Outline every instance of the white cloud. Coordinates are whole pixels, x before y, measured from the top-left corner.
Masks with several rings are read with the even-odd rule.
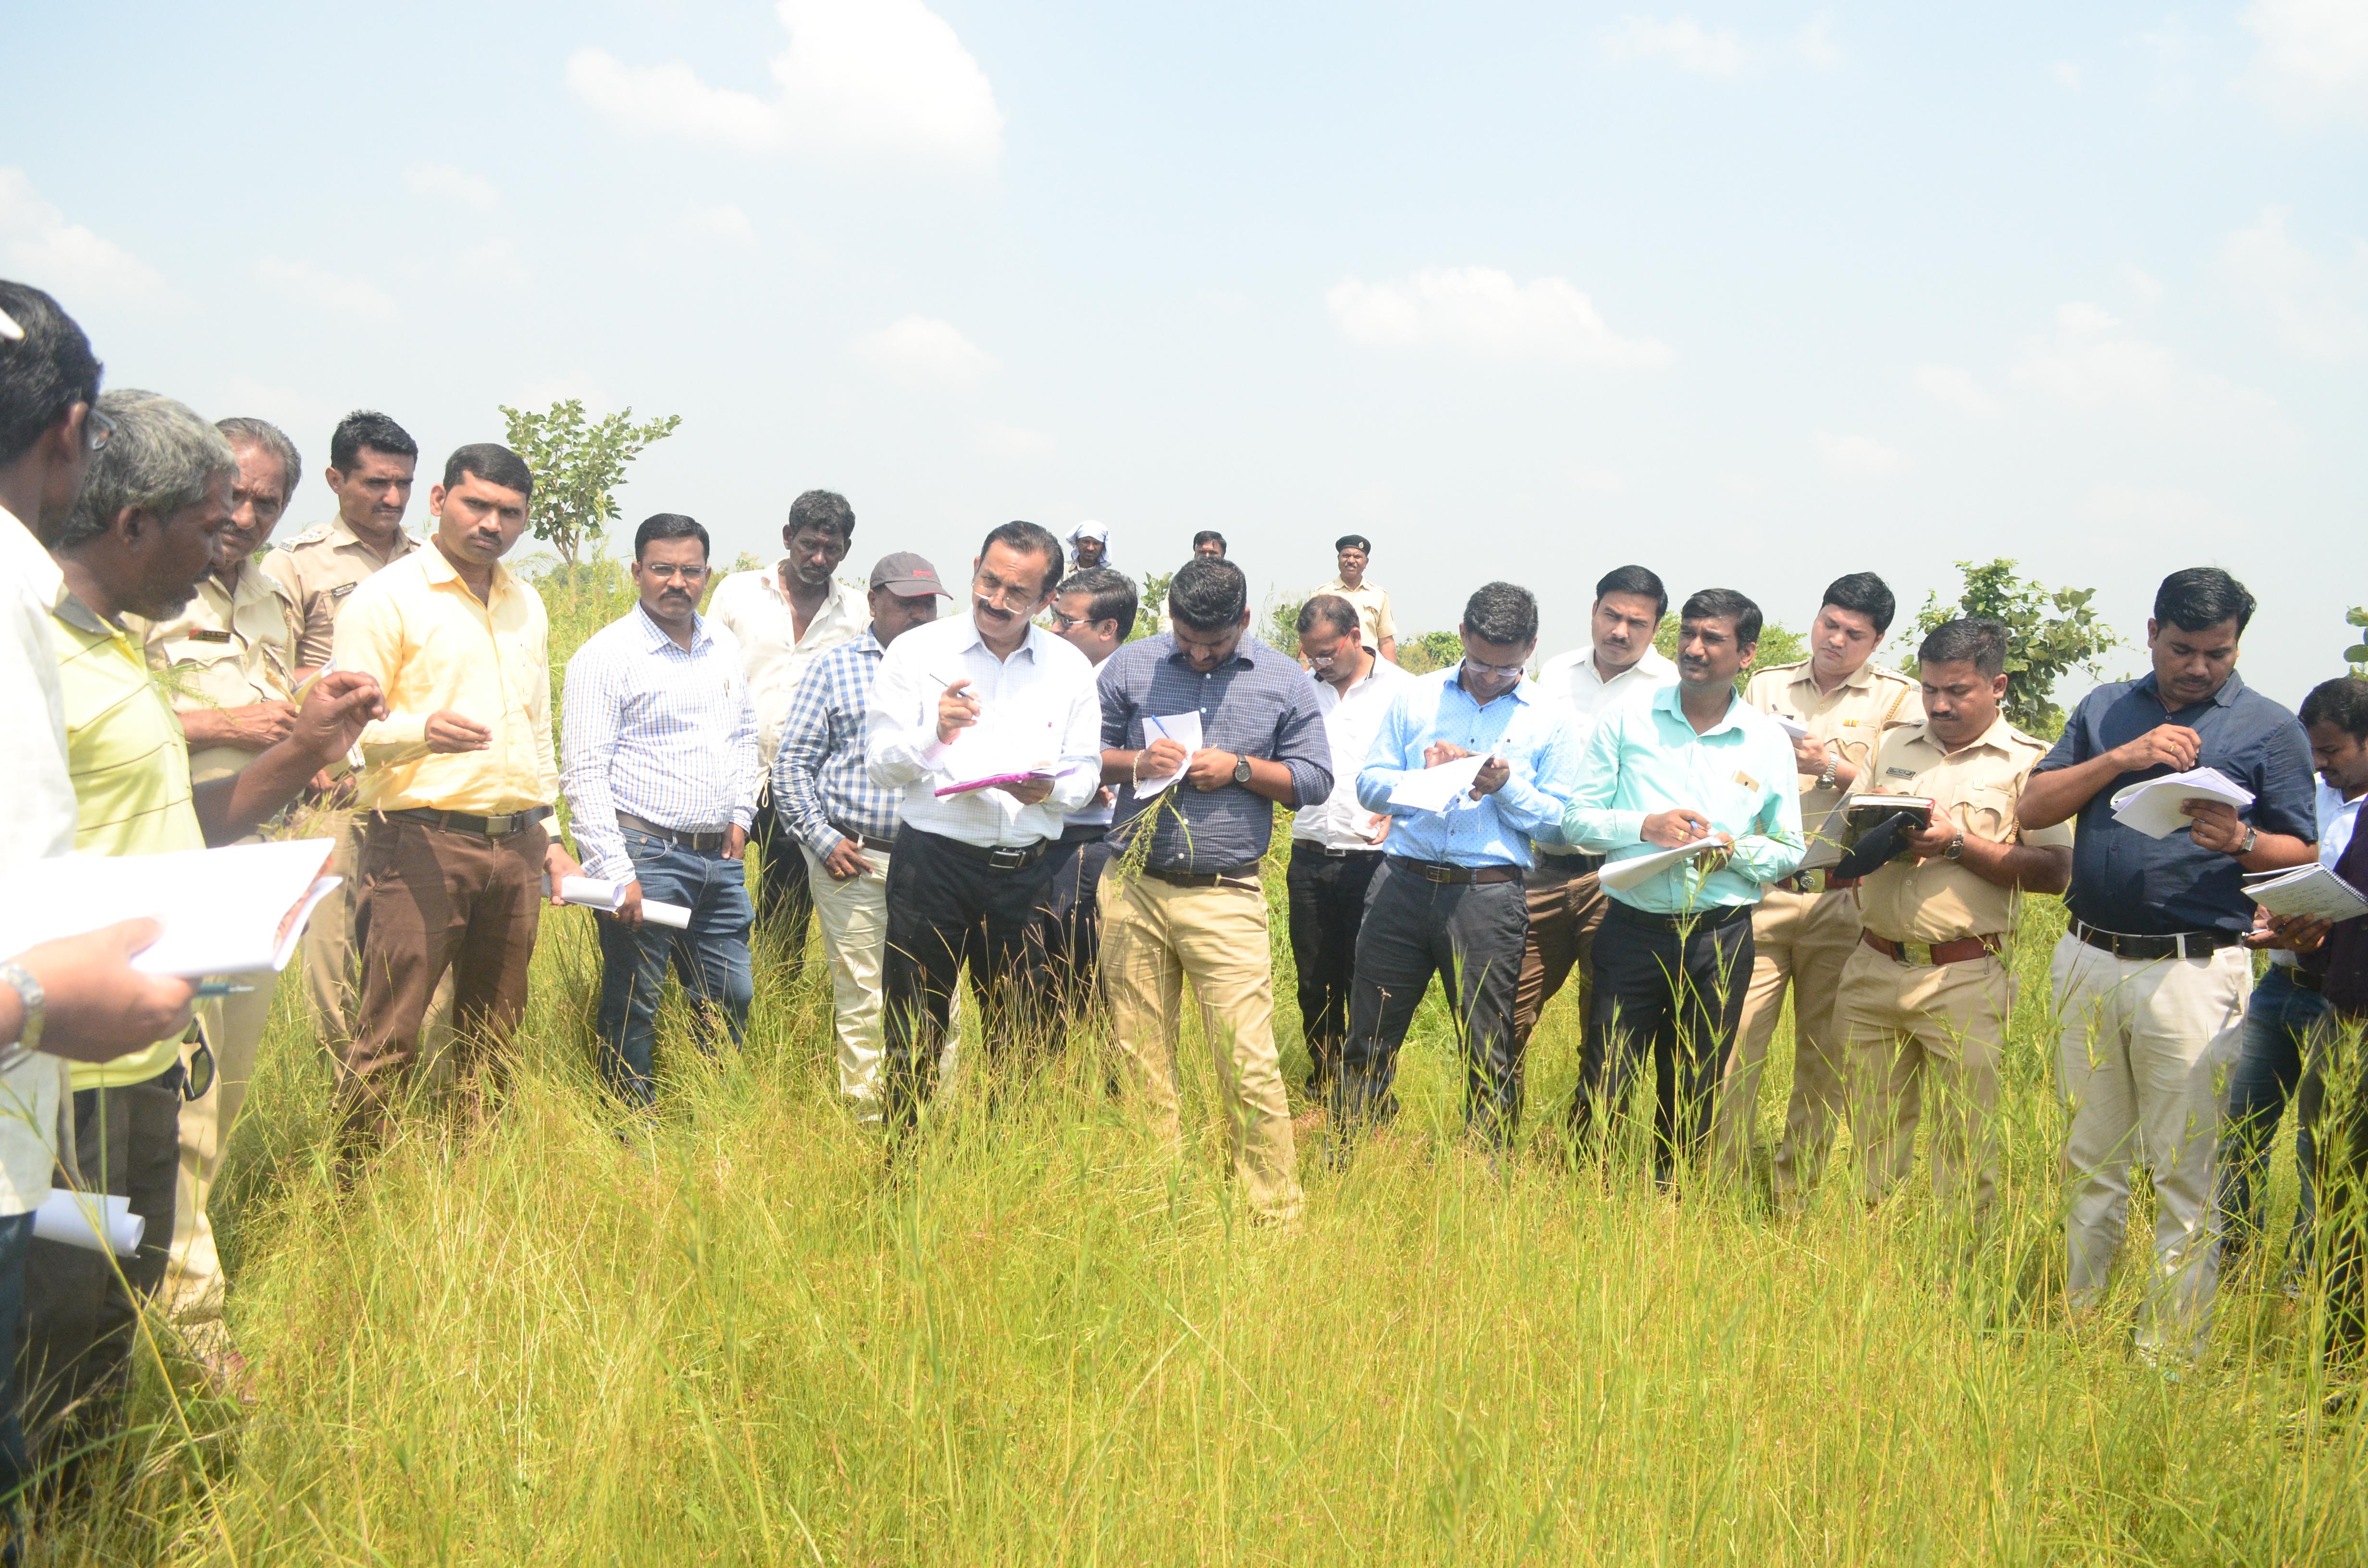
[[[2168,287],[2150,274],[2132,264],[2124,264],[2119,271],[2122,278],[2141,304],[2149,307],[2160,303],[2169,294]]]
[[[0,165],[0,273],[52,292],[70,313],[85,302],[97,300],[154,301],[168,294],[163,277],[145,263],[82,225],[68,223],[62,210],[40,196],[21,168]]]
[[[2368,115],[2368,10],[2356,0],[2256,0],[2241,18],[2260,41],[2256,57],[2244,80],[2246,86],[2283,116],[2304,119],[2330,114]]]
[[[1875,480],[1900,472],[1908,466],[1908,459],[1902,453],[1862,435],[1836,433],[1820,430],[1814,433],[1811,440],[1827,471],[1844,478]]]
[[[2219,510],[2203,498],[2172,486],[2146,486],[2108,482],[2091,487],[2087,510],[2100,523],[2148,530],[2192,529],[2212,524],[2219,519]]]
[[[461,282],[480,286],[516,287],[530,281],[530,272],[513,241],[498,237],[464,249],[452,257],[449,269],[451,276]]]
[[[1912,383],[1928,397],[1967,414],[1985,417],[1997,412],[1998,405],[1996,398],[1983,389],[1967,370],[1954,366],[1930,363],[1918,366],[1911,374]]]
[[[1501,270],[1479,267],[1426,268],[1400,282],[1368,283],[1351,277],[1327,290],[1326,304],[1337,329],[1351,342],[1369,347],[1440,348],[1497,358],[1542,358],[1624,368],[1658,367],[1675,358],[1668,347],[1650,338],[1625,338],[1611,331],[1587,294],[1561,278],[1541,278],[1522,285]]]
[[[1795,51],[1806,62],[1819,69],[1831,70],[1839,67],[1843,57],[1831,35],[1836,20],[1835,14],[1829,10],[1818,12],[1796,37],[1794,42]]]
[[[1006,461],[1024,461],[1048,456],[1055,449],[1056,442],[1052,436],[1044,432],[990,420],[980,422],[974,436],[974,447],[984,456]]]
[[[2277,342],[2291,351],[2313,358],[2343,359],[2368,349],[2368,321],[2351,301],[2368,293],[2368,268],[2361,268],[2348,280],[2288,234],[2286,208],[2266,207],[2255,225],[2231,233],[2223,245],[2218,264],[2240,299],[2270,320]]]
[[[2085,335],[2110,331],[2122,324],[2100,306],[2089,302],[2074,301],[2061,305],[2057,312],[2058,324],[2068,333]]]
[[[914,314],[856,340],[856,355],[878,372],[906,384],[962,388],[975,386],[998,362],[947,321]]]
[[[2058,311],[2059,332],[2052,338],[2030,339],[2011,373],[2013,381],[2073,409],[2138,413],[2149,425],[2175,424],[2207,431],[2215,437],[2244,437],[2287,441],[2293,437],[2272,398],[2184,362],[2169,347],[2118,331],[2118,322],[2093,305],[2066,305]]]
[[[710,85],[686,62],[632,66],[596,48],[580,49],[568,60],[567,82],[579,99],[634,130],[755,154],[782,152],[857,158],[884,157],[973,169],[991,167],[1001,155],[1003,119],[988,79],[950,25],[918,0],[779,0],[775,10],[789,36],[788,47],[768,63],[778,97]]]
[[[413,194],[450,199],[480,211],[490,210],[498,204],[498,191],[488,180],[449,165],[418,163],[407,165],[404,176],[405,187]]]
[[[2058,61],[2052,65],[2052,73],[2060,85],[2070,90],[2078,90],[2081,85],[2081,71],[2077,64],[2069,62]]]
[[[330,272],[303,260],[291,260],[268,255],[258,258],[254,271],[259,279],[283,292],[326,310],[379,319],[393,316],[395,305],[390,296],[368,280]]]
[[[691,214],[691,224],[700,232],[716,238],[737,244],[753,244],[756,238],[752,222],[743,210],[734,204],[698,208]]]
[[[1739,74],[1747,62],[1747,51],[1740,36],[1731,30],[1705,28],[1688,16],[1666,21],[1631,16],[1604,35],[1603,47],[1611,59],[1624,62],[1644,60],[1665,60],[1683,72],[1728,79]]]

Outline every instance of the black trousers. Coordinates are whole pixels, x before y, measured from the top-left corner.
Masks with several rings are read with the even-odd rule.
[[[1574,1142],[1585,1142],[1625,1104],[1639,1069],[1650,1068],[1654,1083],[1654,1170],[1668,1178],[1679,1153],[1699,1151],[1710,1131],[1717,1081],[1739,1024],[1754,960],[1750,906],[1708,910],[1680,922],[1645,913],[1612,898],[1593,944],[1594,978],[1585,1024],[1579,1084],[1571,1104],[1570,1123]]]
[[[768,797],[757,810],[750,827],[750,844],[758,851],[759,869],[752,892],[755,930],[778,932],[783,942],[783,955],[792,980],[802,971],[813,906],[808,869],[796,835],[772,808]]]
[[[1102,824],[1074,824],[1048,849],[1046,892],[1036,922],[1037,939],[1042,947],[1048,979],[1055,1004],[1072,1015],[1086,1011],[1097,995],[1099,941],[1099,879],[1116,851]]]
[[[2318,1213],[2328,1299],[2328,1357],[2330,1362],[2356,1363],[2368,1355],[2368,1047],[2354,1035],[2368,1019],[2337,1015],[2321,1065],[2327,1095],[2316,1148],[2319,1164]]]
[[[1321,1089],[1336,1076],[1349,1028],[1359,937],[1367,893],[1385,855],[1377,850],[1326,857],[1320,846],[1294,838],[1287,872],[1288,929],[1294,960],[1303,1038],[1311,1059],[1310,1089]]]
[[[1349,1026],[1342,1051],[1334,1105],[1341,1123],[1388,1119],[1397,1109],[1393,1089],[1397,1053],[1434,972],[1441,979],[1466,1066],[1466,1120],[1501,1145],[1520,1123],[1522,1076],[1512,1028],[1514,1001],[1527,932],[1527,899],[1520,881],[1449,884],[1432,882],[1389,856],[1371,881],[1357,941]]]
[[[1059,1011],[1052,1004],[1049,965],[1035,929],[1052,867],[1049,854],[1014,869],[995,869],[954,840],[902,824],[896,834],[886,886],[887,925],[882,965],[884,1113],[892,1131],[911,1127],[932,1089],[952,992],[966,963],[982,1003],[982,1035],[990,1069],[1027,1045],[1058,1046]]]
[[[158,1076],[123,1087],[78,1091],[72,1096],[78,1186],[86,1192],[125,1196],[146,1224],[136,1256],[120,1259],[60,1243],[34,1238],[27,1254],[24,1337],[17,1366],[24,1425],[37,1463],[62,1457],[80,1442],[106,1431],[131,1381],[140,1306],[155,1293],[165,1274],[174,1228],[183,1070],[177,1062]]]

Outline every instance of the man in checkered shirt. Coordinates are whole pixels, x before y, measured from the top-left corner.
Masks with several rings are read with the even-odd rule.
[[[873,785],[866,770],[863,743],[876,676],[885,647],[904,631],[937,619],[939,598],[951,597],[931,564],[916,554],[898,552],[881,559],[870,576],[868,629],[823,654],[802,677],[782,723],[772,776],[774,810],[803,854],[832,975],[842,1091],[863,1120],[878,1119],[883,1028],[882,973],[887,924],[886,884],[902,790]]]

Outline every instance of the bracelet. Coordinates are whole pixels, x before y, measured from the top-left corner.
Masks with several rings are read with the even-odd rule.
[[[1139,784],[1141,765],[1145,748],[1139,748],[1134,755],[1132,762],[1130,785]]]

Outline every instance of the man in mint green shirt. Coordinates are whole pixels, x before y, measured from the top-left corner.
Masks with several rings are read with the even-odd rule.
[[[1654,1088],[1654,1170],[1667,1181],[1679,1152],[1698,1150],[1709,1132],[1713,1088],[1737,1028],[1753,964],[1751,914],[1766,886],[1796,870],[1805,852],[1792,744],[1775,722],[1743,701],[1734,684],[1755,653],[1763,617],[1752,600],[1730,589],[1704,589],[1681,607],[1678,682],[1646,701],[1619,705],[1601,719],[1589,742],[1564,817],[1564,836],[1573,846],[1607,856],[1601,881],[1610,903],[1595,945],[1595,984],[1588,999],[1579,1084],[1570,1112],[1573,1136],[1581,1142],[1626,1100],[1637,1069],[1649,1062]],[[1696,852],[1623,885],[1622,863],[1688,847]]]

